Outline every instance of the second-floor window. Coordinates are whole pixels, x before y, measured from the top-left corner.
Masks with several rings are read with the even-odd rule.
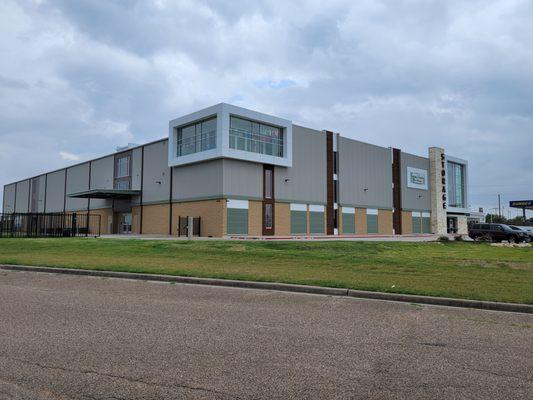
[[[117,158],[116,169],[116,178],[121,178],[130,176],[129,166],[130,162],[130,158],[128,154],[127,156],[124,156]]]
[[[113,189],[131,189],[131,152],[119,154],[115,156],[115,165],[114,182]]]
[[[240,150],[274,156],[279,157],[284,157],[284,144],[283,129],[281,128],[265,124],[244,119],[239,117],[231,116],[230,120],[229,143],[229,148]]]
[[[216,148],[216,137],[217,119],[214,117],[178,128],[177,129],[177,155],[178,157],[213,149]]]

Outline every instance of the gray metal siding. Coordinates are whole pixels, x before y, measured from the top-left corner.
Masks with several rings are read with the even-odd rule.
[[[222,197],[222,177],[223,165],[222,160],[213,160],[195,164],[187,165],[179,167],[174,167],[173,172],[173,200],[179,200],[177,201],[210,198],[218,198]]]
[[[14,212],[15,200],[15,184],[11,184],[9,185],[5,185],[4,187],[3,204],[3,212],[6,213],[10,213]]]
[[[85,191],[89,189],[89,163],[87,163],[72,167],[67,169],[66,211],[86,210],[88,205],[88,199],[69,198],[68,194]]]
[[[338,159],[339,201],[341,205],[357,206],[377,208],[392,208],[392,160],[391,149],[381,147],[341,137],[338,144]]]
[[[142,148],[137,148],[132,150],[132,166],[131,177],[132,181],[131,188],[134,190],[141,190],[141,180],[142,158]],[[166,160],[169,157],[167,156]]]
[[[293,125],[293,168],[275,167],[275,198],[293,202],[299,202],[325,204],[327,199],[326,178],[327,173],[326,169],[327,165],[326,160],[326,135],[319,131]]]
[[[244,161],[225,159],[222,161],[223,169],[223,194],[227,197],[253,199],[258,199],[263,197],[263,166],[260,164]]]
[[[38,182],[38,197],[37,212],[41,213],[44,212],[45,198],[46,175],[42,175],[37,178]]]
[[[142,148],[137,148],[132,150],[131,155],[131,188],[134,190],[141,190],[141,184],[142,162]],[[141,196],[133,196],[131,200],[131,205],[136,205],[140,204],[141,200]]]
[[[168,166],[168,154],[167,152],[168,140],[155,143],[145,146],[144,153],[143,203],[162,202],[166,202],[169,200],[170,188],[170,169]]]
[[[401,187],[402,209],[409,210],[422,210],[426,211],[431,209],[429,183],[429,159],[402,152],[401,155]],[[411,167],[428,170],[428,190],[409,188],[407,185],[407,167]]]
[[[90,189],[113,189],[114,160],[114,156],[109,156],[93,161],[91,164],[91,185]],[[90,204],[90,208],[93,209],[106,208],[111,207],[113,201],[102,199],[91,199]]]
[[[46,208],[46,212],[63,212],[64,202],[64,188],[65,170],[61,170],[48,174],[47,181]]]
[[[29,180],[24,180],[26,181],[18,182],[16,192],[16,207],[15,212],[22,213],[28,213],[29,189],[30,187]]]

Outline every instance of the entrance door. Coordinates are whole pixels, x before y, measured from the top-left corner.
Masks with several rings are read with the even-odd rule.
[[[457,233],[457,218],[455,217],[447,217],[447,232],[450,234]]]
[[[132,230],[132,214],[130,213],[119,213],[118,216],[118,233],[121,234],[131,234]]]

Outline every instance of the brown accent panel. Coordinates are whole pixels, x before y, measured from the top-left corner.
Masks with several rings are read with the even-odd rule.
[[[333,132],[329,131],[326,131],[326,177],[327,192],[326,207],[326,235],[334,235],[334,186],[335,183],[333,178],[334,172],[334,161],[333,138]]]
[[[401,188],[401,150],[399,149],[393,148],[393,162],[392,166],[393,192],[393,227],[395,234],[403,234],[402,225],[402,219]]]
[[[263,191],[262,214],[262,234],[270,236],[275,234],[275,206],[274,167],[273,165],[263,165]],[[266,211],[267,207],[270,207],[272,212],[271,219],[271,226],[267,228],[266,219]],[[253,234],[249,232],[250,235]]]
[[[143,206],[144,198],[143,200],[144,182],[144,152],[145,146],[142,146],[141,151],[141,175],[140,182],[141,186],[140,203],[140,207],[139,228],[139,234],[143,234]]]

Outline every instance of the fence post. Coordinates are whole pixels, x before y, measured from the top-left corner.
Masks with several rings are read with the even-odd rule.
[[[86,220],[86,232],[85,236],[88,237],[89,233],[89,213],[87,213]]]
[[[71,232],[71,236],[76,236],[77,220],[77,214],[75,213],[72,214]]]

